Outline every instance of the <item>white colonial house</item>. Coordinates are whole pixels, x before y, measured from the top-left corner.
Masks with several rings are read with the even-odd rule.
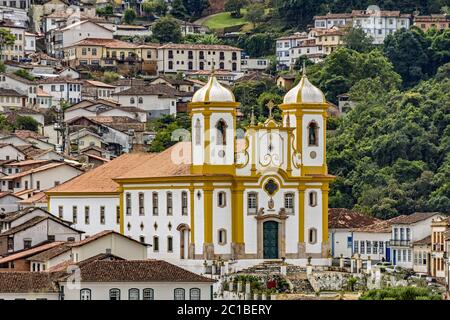
[[[58,105],[62,100],[71,104],[77,103],[81,101],[82,97],[82,92],[83,82],[79,80],[66,77],[48,77],[50,78],[43,79],[36,82],[41,90],[51,95],[53,105]]]
[[[314,27],[318,29],[329,29],[333,27],[340,27],[351,26],[360,28],[368,35],[372,36],[374,40],[373,44],[382,44],[387,35],[401,29],[409,29],[411,22],[411,14],[403,14],[399,11],[384,11],[376,6],[370,6],[365,10],[354,10],[350,13],[331,13],[321,16],[314,16]]]
[[[97,23],[87,20],[81,20],[60,28],[53,29],[46,35],[47,53],[56,57],[63,58],[63,49],[87,38],[92,38],[92,37],[104,39],[113,39],[113,31]]]
[[[328,235],[328,197],[329,183],[335,178],[327,173],[325,150],[327,102],[322,92],[311,84],[306,76],[286,94],[282,105],[282,122],[276,122],[271,115],[264,123],[255,123],[254,116],[245,133],[236,131],[236,117],[238,105],[231,91],[221,85],[213,74],[205,86],[195,93],[190,106],[192,117],[192,141],[181,142],[160,153],[134,153],[122,156],[79,177],[48,191],[50,210],[55,215],[63,209],[63,218],[70,221],[75,209],[79,217],[75,226],[90,235],[106,229],[116,231],[152,245],[149,254],[150,258],[163,259],[201,271],[204,261],[236,259],[236,269],[255,264],[265,259],[282,259],[300,265],[306,265],[309,257],[314,265],[325,265],[329,263],[330,247]]]
[[[242,49],[235,47],[224,45],[181,44],[175,44],[170,43],[158,47],[158,72],[161,74],[176,74],[179,72],[184,72],[188,74],[197,71],[218,69],[225,70],[235,73],[241,73],[241,53]]]
[[[431,234],[431,224],[434,219],[445,217],[443,215],[435,212],[428,212],[426,213],[416,213],[409,215],[403,215],[390,220],[392,228],[391,231],[391,239],[389,243],[392,250],[392,258],[393,264],[406,268],[413,269],[413,243],[425,238]]]

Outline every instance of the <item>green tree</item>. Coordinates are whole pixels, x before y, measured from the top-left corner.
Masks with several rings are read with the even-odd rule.
[[[14,45],[14,43],[16,39],[15,35],[12,34],[9,30],[4,28],[0,28],[0,53],[1,55],[2,50],[5,46],[9,46]]]
[[[301,55],[301,56],[297,58],[294,64],[293,69],[299,71],[303,69],[303,65],[307,66],[306,67],[314,65],[314,62],[309,59],[306,55]]]
[[[429,288],[425,287],[394,287],[379,289],[372,289],[360,296],[360,300],[442,300],[442,295],[436,292]]]
[[[106,83],[112,83],[116,81],[120,78],[120,75],[118,73],[110,71],[105,71],[103,74],[103,81]]]
[[[370,52],[373,48],[373,40],[374,40],[372,36],[366,34],[362,28],[358,27],[354,27],[349,29],[343,38],[344,45],[348,48],[354,50],[358,52]]]
[[[167,15],[166,14],[168,10],[168,6],[167,3],[163,0],[147,0],[143,2],[142,7],[144,12],[148,15],[155,14],[161,16]]]
[[[185,6],[184,5],[183,0],[174,0],[172,3],[172,8],[170,12],[170,14],[176,18],[183,20],[185,20],[188,16],[188,12]]]
[[[14,127],[20,130],[28,130],[37,132],[37,131],[39,127],[39,123],[33,118],[29,116],[18,116],[14,125]]]
[[[248,4],[248,0],[228,0],[225,4],[224,9],[228,12],[230,12],[232,17],[235,18],[240,18],[242,17],[241,10],[242,9]]]
[[[204,10],[208,8],[209,3],[208,0],[183,0],[183,4],[187,11],[188,15],[188,16],[192,21],[198,19],[202,14]]]
[[[19,76],[28,80],[32,81],[34,80],[34,76],[27,71],[28,70],[23,69],[19,69],[13,73],[18,76]]]
[[[427,69],[430,67],[430,58],[428,55],[428,40],[425,38],[423,33],[417,30],[408,30],[402,29],[387,36],[384,43],[384,52],[385,54],[393,64],[396,72],[401,75],[405,89],[411,87],[418,83],[419,81],[428,77]]]
[[[257,25],[257,24],[262,22],[263,20],[264,22],[265,9],[264,5],[257,3],[256,3],[247,7],[247,11],[245,16],[247,20],[251,22],[253,25],[255,29]]]
[[[336,103],[338,94],[347,93],[357,82],[363,79],[372,79],[379,78],[387,91],[400,87],[401,79],[399,75],[395,72],[392,64],[380,51],[376,50],[366,53],[362,53],[346,48],[339,48],[331,54],[321,63],[316,64],[308,68],[309,79],[316,85],[323,90],[328,100]]]
[[[155,22],[152,28],[153,35],[155,39],[161,43],[170,42],[177,43],[181,41],[182,35],[179,23],[172,17],[167,16],[162,18]]]
[[[132,24],[135,20],[137,15],[136,14],[135,10],[131,8],[127,8],[124,12],[124,14],[123,19],[126,24]]]
[[[96,8],[96,14],[100,16],[104,16],[113,15],[114,11],[113,5],[109,4],[102,8]]]

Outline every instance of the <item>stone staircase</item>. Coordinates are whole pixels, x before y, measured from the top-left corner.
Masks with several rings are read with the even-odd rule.
[[[272,260],[268,261],[265,261],[259,264],[246,268],[236,273],[239,274],[254,275],[258,276],[267,277],[274,275],[278,275],[281,276],[281,265],[287,265],[286,276],[282,276],[293,286],[291,286],[293,293],[310,293],[314,292],[314,291],[307,277],[306,272],[306,268],[290,264],[284,263],[280,260]]]

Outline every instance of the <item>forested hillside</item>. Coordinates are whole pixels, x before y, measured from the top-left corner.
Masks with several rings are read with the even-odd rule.
[[[353,95],[364,96],[355,109],[342,118],[336,131],[329,137],[327,158],[330,172],[338,177],[331,189],[330,200],[330,207],[355,207],[381,218],[387,218],[419,211],[438,211],[450,213],[450,63],[439,68],[438,73],[432,78],[407,91],[402,92],[395,90],[389,92],[383,88],[383,82],[378,80],[370,81],[364,86],[354,89]]]

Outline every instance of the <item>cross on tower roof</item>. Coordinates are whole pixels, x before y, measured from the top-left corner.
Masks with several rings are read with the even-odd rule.
[[[265,105],[268,107],[269,111],[269,118],[272,118],[272,110],[275,106],[274,102],[271,100]]]

